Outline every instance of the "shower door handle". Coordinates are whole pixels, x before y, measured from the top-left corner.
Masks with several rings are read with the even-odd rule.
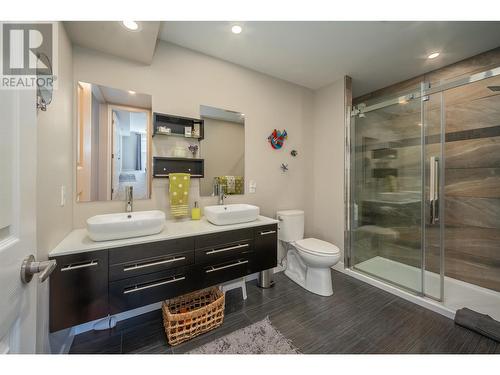
[[[430,224],[436,224],[439,220],[439,167],[439,159],[433,155],[430,159],[430,183],[429,190],[430,212]]]

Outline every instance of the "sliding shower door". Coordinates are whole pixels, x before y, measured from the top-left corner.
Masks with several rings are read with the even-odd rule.
[[[466,84],[448,89],[443,92],[446,137],[445,158],[445,193],[444,240],[446,275],[450,280],[459,280],[470,285],[469,290],[490,290],[489,297],[481,301],[481,306],[472,306],[473,301],[479,299],[464,292],[454,294],[449,290],[447,303],[454,307],[468,307],[500,318],[499,297],[500,285],[500,68],[468,78]]]
[[[423,150],[423,163],[424,171],[422,176],[423,192],[423,216],[422,220],[423,230],[422,242],[423,252],[422,266],[423,272],[422,289],[423,295],[439,301],[443,301],[444,289],[444,272],[443,239],[444,217],[444,162],[444,129],[445,123],[443,107],[444,101],[442,92],[425,95],[425,85],[423,85],[421,98],[422,104],[422,120],[424,137]]]
[[[349,261],[352,268],[419,294],[423,293],[424,232],[423,223],[425,210],[423,196],[425,161],[425,148],[420,87],[415,87],[414,91],[406,95],[364,107],[355,108],[351,117],[350,134],[350,257]]]
[[[500,318],[500,258],[499,254],[500,224],[500,67],[486,71],[435,83],[432,87],[423,84],[410,90],[404,95],[376,103],[357,104],[351,111],[349,130],[349,167],[348,264],[351,268],[418,294],[443,302],[445,306],[453,310],[465,307]]]

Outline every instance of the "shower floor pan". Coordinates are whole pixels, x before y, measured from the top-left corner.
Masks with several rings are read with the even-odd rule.
[[[415,295],[368,276],[365,273],[389,280],[412,290],[419,290],[421,281],[421,269],[382,257],[378,256],[357,264],[355,270],[343,269],[341,271],[392,293],[447,316],[453,318],[456,310],[465,307],[478,312],[489,315],[496,320],[500,320],[500,292],[498,292],[444,276],[444,302],[439,302],[432,299]],[[440,282],[438,274],[426,271],[424,283],[427,294],[434,296],[439,295]],[[338,271],[341,267],[335,267]]]

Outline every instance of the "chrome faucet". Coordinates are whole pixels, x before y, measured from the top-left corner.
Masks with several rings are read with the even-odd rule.
[[[225,193],[224,192],[224,185],[221,184],[217,182],[217,183],[214,184],[214,196],[217,196],[218,198],[218,205],[224,205],[224,200],[226,197]]]
[[[126,206],[125,210],[128,214],[129,213],[133,211],[133,186],[126,186],[125,188],[126,202]]]

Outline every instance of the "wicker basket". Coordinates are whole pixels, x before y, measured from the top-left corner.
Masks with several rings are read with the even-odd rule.
[[[212,288],[191,293],[168,300],[164,301],[162,305],[164,328],[170,345],[174,346],[186,341],[208,331],[216,328],[223,323],[225,302],[224,293],[217,288]]]

